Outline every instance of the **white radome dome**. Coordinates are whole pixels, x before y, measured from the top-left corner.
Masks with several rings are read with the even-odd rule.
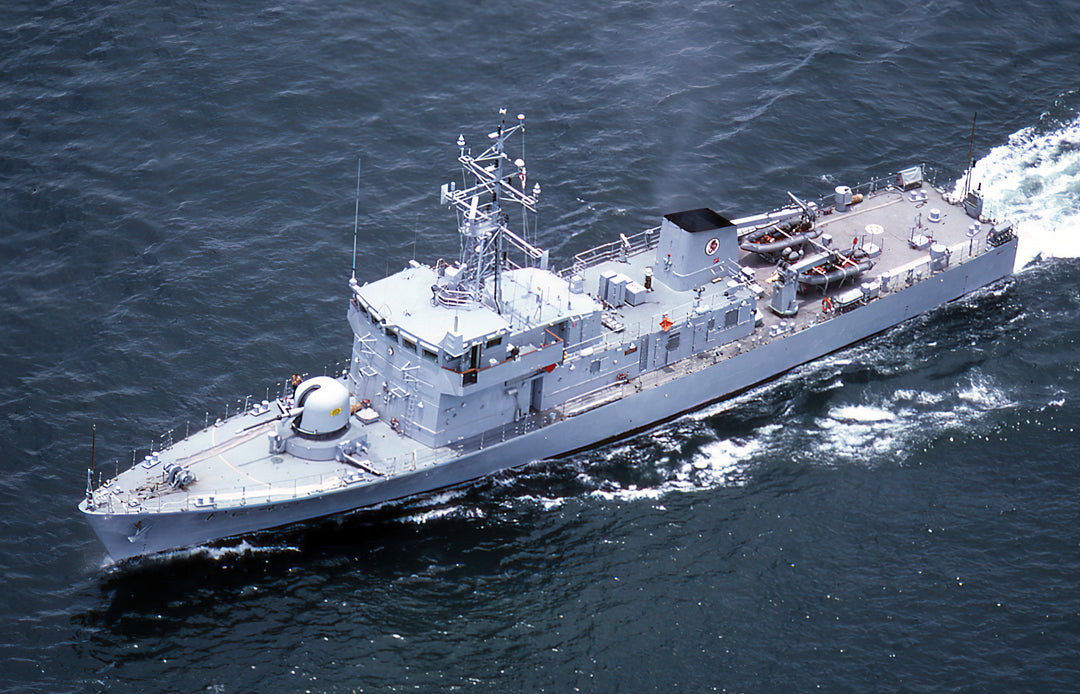
[[[350,396],[347,388],[337,380],[326,376],[319,376],[304,381],[295,390],[294,401],[298,407],[304,407],[303,411],[296,423],[296,429],[303,434],[316,435],[333,434],[345,428],[348,424],[350,413],[349,406]]]

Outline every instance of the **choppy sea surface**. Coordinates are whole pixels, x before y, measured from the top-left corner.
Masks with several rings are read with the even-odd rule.
[[[716,691],[1076,691],[1080,686],[1080,119],[1080,5],[1061,1],[648,2],[143,3],[7,2],[0,25],[0,692]],[[94,424],[99,467],[159,443],[162,432],[202,422],[297,371],[312,372],[348,357],[347,303],[357,158],[361,159],[358,276],[373,280],[417,257],[428,260],[457,253],[453,217],[438,205],[438,186],[455,175],[456,137],[482,138],[501,106],[528,114],[529,177],[543,185],[539,240],[562,266],[583,249],[654,224],[661,213],[703,205],[737,216],[784,203],[787,189],[810,197],[922,161],[960,179],[976,112],[974,177],[992,214],[1019,222],[1022,252],[1015,277],[728,401],[621,442],[377,510],[130,565],[114,566],[78,513]]]

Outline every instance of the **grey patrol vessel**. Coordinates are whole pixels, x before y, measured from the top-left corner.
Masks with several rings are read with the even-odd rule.
[[[260,401],[154,452],[102,484],[89,472],[86,496],[79,507],[114,560],[188,547],[364,507],[466,482],[494,472],[574,451],[640,429],[753,386],[1010,275],[1018,244],[1012,227],[984,217],[978,191],[950,195],[928,182],[920,165],[808,202],[789,193],[782,208],[733,220],[706,208],[669,213],[655,226],[578,254],[561,272],[549,268],[549,253],[536,245],[535,214],[540,188],[528,185],[524,156],[511,152],[526,128],[523,114],[507,125],[505,109],[479,155],[458,138],[462,183],[442,185],[440,202],[456,212],[461,249],[458,259],[425,264],[412,260],[402,271],[374,281],[349,280],[347,317],[355,337],[347,370],[296,382],[275,399]]]

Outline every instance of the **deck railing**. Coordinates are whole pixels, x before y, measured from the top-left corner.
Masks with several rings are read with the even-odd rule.
[[[565,278],[606,261],[629,257],[654,249],[658,245],[660,234],[660,227],[656,226],[626,237],[617,241],[604,244],[587,250],[575,255],[571,266],[559,272],[560,276]]]

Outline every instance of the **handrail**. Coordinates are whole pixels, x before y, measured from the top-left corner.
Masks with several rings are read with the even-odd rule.
[[[655,248],[659,242],[659,233],[660,227],[656,226],[626,237],[626,244],[622,240],[606,243],[576,254],[571,267],[560,270],[559,275],[564,278],[577,273],[606,261],[619,258],[624,251],[627,257],[639,254]]]
[[[435,297],[441,305],[451,308],[459,308],[474,305],[476,302],[471,293],[466,291],[456,289],[446,286],[437,286],[435,290]]]

